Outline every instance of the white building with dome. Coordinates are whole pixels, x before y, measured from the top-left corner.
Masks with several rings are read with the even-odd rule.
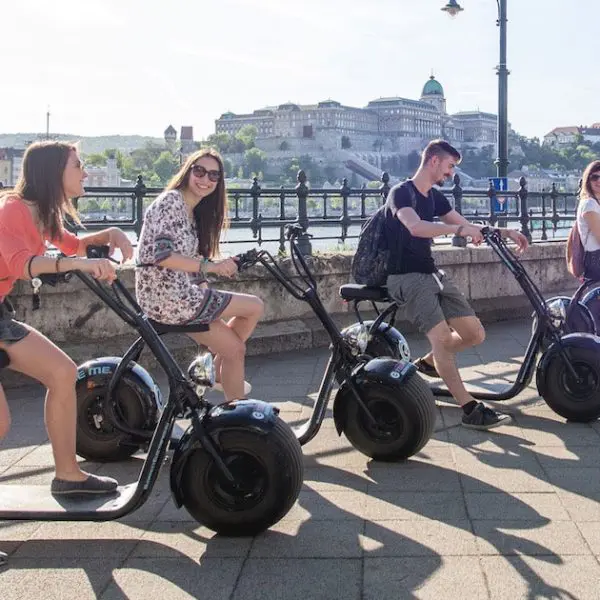
[[[382,157],[393,155],[407,156],[413,151],[419,152],[432,139],[443,138],[462,150],[478,150],[486,146],[493,146],[496,153],[497,135],[497,115],[476,110],[448,114],[443,87],[432,74],[424,85],[420,99],[416,100],[399,97],[380,98],[370,101],[365,108],[349,107],[329,98],[315,104],[302,105],[291,102],[259,109],[249,114],[224,113],[215,122],[216,133],[236,134],[243,126],[252,125],[257,129],[256,145],[267,152],[293,156],[306,153],[314,154],[338,152],[337,159],[355,159],[374,165],[380,164]]]

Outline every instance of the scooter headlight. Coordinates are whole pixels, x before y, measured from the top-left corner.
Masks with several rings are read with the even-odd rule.
[[[410,348],[408,343],[402,334],[399,334],[398,345],[399,353],[402,360],[409,362],[411,361],[411,357]]]
[[[554,326],[561,329],[566,321],[566,311],[570,302],[569,298],[558,297],[551,299],[546,302],[548,313]]]
[[[207,388],[213,387],[215,380],[215,372],[214,368],[213,357],[211,353],[207,352],[196,357],[188,367],[188,375],[191,381],[194,383],[198,396],[203,396]]]

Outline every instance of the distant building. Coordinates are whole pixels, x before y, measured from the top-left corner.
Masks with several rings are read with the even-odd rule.
[[[590,126],[574,126],[556,127],[543,137],[543,144],[558,149],[571,145],[576,142],[580,137],[584,142],[595,143],[600,142],[600,123],[595,123]]]
[[[107,159],[107,165],[104,167],[85,167],[88,176],[85,182],[85,187],[119,187],[122,185],[120,169],[117,168],[117,159]]]
[[[234,136],[243,126],[252,125],[257,129],[257,146],[267,151],[288,150],[292,153],[339,149],[345,149],[372,163],[375,155],[385,152],[407,155],[412,151],[420,151],[429,140],[439,137],[446,139],[460,148],[479,149],[487,145],[497,146],[497,115],[478,111],[461,112],[449,115],[446,109],[446,101],[441,84],[432,75],[425,84],[419,100],[396,97],[380,98],[369,102],[365,108],[350,107],[331,99],[308,105],[301,105],[290,102],[256,110],[249,114],[224,113],[215,122],[216,133],[227,133]]]
[[[164,130],[164,138],[165,142],[168,147],[174,147],[177,140],[177,133],[175,129],[171,124]]]
[[[22,160],[24,153],[24,149],[10,148],[0,148],[0,181],[3,186],[14,186],[19,178],[21,172]]]
[[[184,156],[188,155],[195,151],[196,145],[194,141],[193,132],[193,126],[182,126],[181,128],[180,135],[181,151]]]

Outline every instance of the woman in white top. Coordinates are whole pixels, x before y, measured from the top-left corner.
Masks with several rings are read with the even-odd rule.
[[[585,251],[584,268],[584,277],[600,281],[600,159],[590,163],[583,173],[580,198],[577,210],[577,223],[582,244]]]

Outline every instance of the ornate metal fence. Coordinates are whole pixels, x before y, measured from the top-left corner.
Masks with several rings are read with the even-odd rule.
[[[384,203],[391,187],[389,173],[383,173],[380,186],[374,187],[350,188],[345,178],[339,188],[310,188],[303,170],[298,172],[296,188],[262,188],[256,178],[248,189],[234,188],[228,190],[230,227],[236,234],[231,244],[250,243],[260,245],[274,242],[282,253],[285,249],[284,226],[289,221],[299,221],[308,231],[299,241],[302,250],[306,255],[312,252],[312,240],[331,240],[344,244],[357,237],[361,226],[373,211]],[[558,192],[554,183],[549,191],[528,192],[526,178],[520,178],[518,191],[497,193],[490,182],[490,189],[462,189],[460,177],[455,174],[453,187],[441,189],[456,210],[472,221],[504,225],[517,228],[532,241],[540,241],[565,239],[576,212],[577,198],[575,193]],[[147,188],[139,175],[135,187],[86,187],[86,195],[76,201],[86,229],[94,230],[116,225],[140,235],[145,208],[161,192],[162,188]],[[462,238],[454,238],[451,243],[458,245],[465,242]],[[242,233],[248,231],[249,238]]]

